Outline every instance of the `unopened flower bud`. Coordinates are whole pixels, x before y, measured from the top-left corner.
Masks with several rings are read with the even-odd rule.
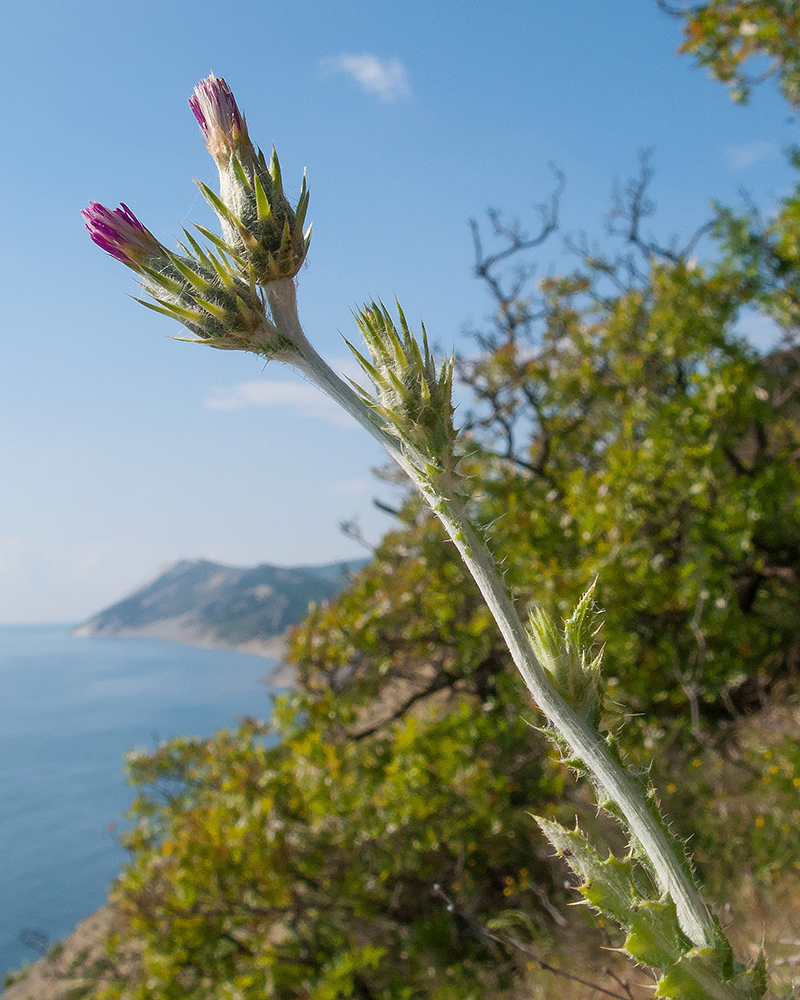
[[[579,716],[593,725],[597,725],[602,698],[602,685],[600,670],[603,657],[603,649],[596,650],[596,642],[599,629],[599,616],[594,602],[595,580],[578,603],[571,616],[564,621],[560,630],[543,608],[537,608],[530,615],[528,635],[537,658],[549,674],[557,690]]]
[[[189,103],[202,131],[205,143],[216,163],[220,179],[219,196],[200,182],[200,189],[220,219],[225,239],[233,251],[246,259],[260,284],[295,276],[305,259],[310,239],[310,226],[304,234],[303,227],[308,204],[308,192],[304,176],[297,207],[292,207],[284,193],[279,161],[274,149],[270,161],[251,143],[245,121],[226,82],[212,74],[196,86]]]
[[[255,152],[248,135],[245,119],[239,110],[232,92],[224,79],[212,75],[197,84],[189,103],[203,134],[207,148],[216,161],[226,163],[231,154],[238,155],[246,160],[255,158]]]
[[[86,209],[81,212],[92,240],[118,260],[137,271],[143,265],[149,265],[167,254],[166,248],[140,222],[124,203],[112,211],[98,202],[90,202]]]
[[[190,234],[186,234],[191,249],[181,246],[184,253],[176,254],[164,247],[139,221],[126,205],[113,210],[93,201],[82,213],[92,240],[141,276],[141,285],[155,302],[137,300],[149,308],[178,320],[200,339],[218,348],[251,350],[272,357],[291,353],[292,346],[278,336],[273,324],[267,319],[265,303],[251,270],[240,261],[232,261],[223,254],[204,249]]]
[[[369,350],[369,360],[347,342],[359,363],[372,382],[375,390],[374,394],[361,389],[362,398],[384,419],[387,432],[398,440],[405,455],[419,476],[444,495],[449,496],[463,489],[463,481],[458,470],[459,460],[454,449],[458,433],[454,425],[454,410],[452,398],[453,357],[436,364],[423,323],[421,345],[412,332],[398,303],[399,329],[384,304],[373,301],[354,316]]]

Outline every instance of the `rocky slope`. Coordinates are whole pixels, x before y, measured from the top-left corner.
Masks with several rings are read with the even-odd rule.
[[[43,957],[8,975],[4,984],[6,988],[2,993],[3,1000],[88,1000],[117,976],[129,976],[136,963],[135,955],[115,956],[113,962],[108,956],[105,945],[106,938],[118,928],[119,920],[113,907],[107,904],[79,923],[67,938],[51,947]]]

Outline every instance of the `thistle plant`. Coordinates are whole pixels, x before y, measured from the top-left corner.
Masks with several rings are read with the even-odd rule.
[[[624,949],[634,960],[661,971],[656,995],[684,1000],[755,1000],[766,992],[766,971],[763,956],[751,970],[736,963],[728,940],[702,897],[683,844],[670,833],[646,778],[625,768],[617,734],[599,730],[603,696],[602,651],[597,650],[597,616],[593,584],[560,628],[541,608],[532,612],[526,628],[502,580],[483,534],[472,524],[470,482],[460,471],[461,437],[454,423],[452,358],[436,363],[424,327],[418,340],[398,305],[398,322],[381,302],[372,302],[355,314],[366,348],[351,347],[371,386],[349,386],[328,366],[305,337],[297,312],[295,277],[307,254],[310,231],[302,232],[309,198],[304,178],[296,205],[285,196],[277,154],[268,159],[251,142],[245,121],[226,82],[211,76],[196,86],[190,104],[220,175],[219,194],[199,185],[220,220],[222,235],[197,226],[200,239],[187,231],[177,253],[166,249],[125,205],[113,210],[92,202],[83,214],[92,240],[139,275],[141,285],[153,301],[144,304],[183,323],[198,341],[220,349],[244,350],[294,366],[343,407],[386,448],[428,502],[458,550],[493,615],[519,673],[546,720],[545,729],[566,762],[591,782],[599,805],[618,819],[628,837],[627,856],[604,858],[584,833],[540,817],[538,826],[579,878],[584,902],[617,923],[626,934]]]

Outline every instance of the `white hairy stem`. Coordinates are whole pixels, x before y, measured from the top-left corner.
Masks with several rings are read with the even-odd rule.
[[[682,858],[682,846],[671,841],[649,809],[639,789],[609,751],[600,733],[590,728],[563,699],[536,658],[522,622],[498,574],[493,557],[469,523],[459,502],[437,495],[402,452],[400,443],[383,429],[382,422],[358,394],[339,378],[310,345],[304,334],[297,315],[294,283],[290,278],[267,285],[267,295],[276,329],[297,344],[298,356],[288,359],[349,413],[384,446],[417,486],[443,525],[473,577],[494,618],[532,698],[575,757],[579,758],[611,801],[618,807],[630,830],[650,859],[661,891],[673,898],[682,930],[697,948],[714,947],[717,937],[713,920]]]

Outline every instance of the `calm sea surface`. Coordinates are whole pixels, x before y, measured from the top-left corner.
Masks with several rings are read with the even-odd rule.
[[[125,857],[108,825],[119,821],[131,798],[122,770],[122,755],[131,748],[150,748],[159,740],[179,735],[207,735],[218,728],[233,725],[239,715],[268,716],[271,706],[263,680],[276,665],[274,661],[238,653],[204,650],[156,640],[72,638],[66,626],[0,626],[0,979],[6,970],[38,956],[18,940],[23,929],[39,930],[55,943],[104,901],[109,880],[114,877]]]

